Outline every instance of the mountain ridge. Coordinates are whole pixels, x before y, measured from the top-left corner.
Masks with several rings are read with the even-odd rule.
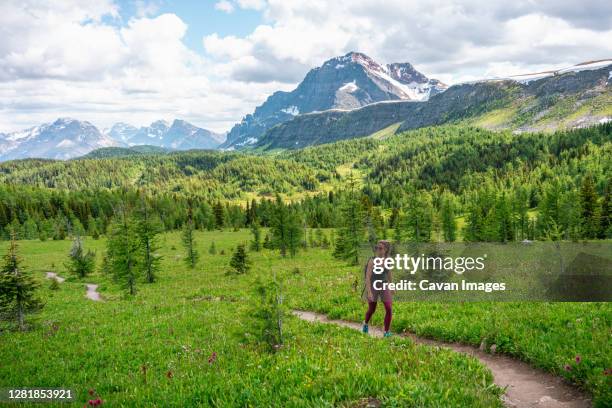
[[[279,148],[292,149],[357,137],[364,137],[396,123],[401,123],[396,132],[423,127],[463,121],[492,129],[510,129],[521,132],[526,131],[551,130],[592,125],[612,119],[612,60],[609,65],[597,66],[592,69],[572,70],[524,81],[505,78],[477,81],[455,85],[423,102],[395,101],[372,104],[351,111],[335,110],[301,115],[271,128],[260,138],[254,147],[269,149]]]
[[[381,65],[363,53],[350,52],[345,55],[326,60],[321,66],[311,69],[293,91],[288,92],[278,91],[269,96],[264,103],[254,109],[253,113],[247,115],[231,129],[222,148],[241,148],[257,143],[260,136],[275,125],[288,121],[301,114],[336,109],[353,109],[377,102],[395,100],[414,100],[421,101],[445,90],[447,86],[437,80],[429,79],[418,71],[409,63],[396,63]]]

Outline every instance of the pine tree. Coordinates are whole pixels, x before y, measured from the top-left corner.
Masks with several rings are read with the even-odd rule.
[[[21,267],[21,259],[18,254],[18,249],[15,232],[11,232],[11,239],[9,247],[4,259],[4,264],[0,272],[0,318],[8,322],[15,323],[20,330],[26,330],[26,325],[25,320],[27,314],[35,313],[41,310],[44,305],[36,295],[36,290],[38,286],[28,272]]]
[[[589,174],[584,177],[580,192],[581,213],[582,219],[582,230],[585,238],[593,239],[598,236],[600,228],[600,209],[593,179],[593,177]]]
[[[253,239],[250,246],[252,250],[258,252],[260,251],[262,247],[261,236],[261,228],[257,220],[255,220],[251,222],[251,230],[253,237]]]
[[[431,236],[433,224],[433,207],[431,197],[428,193],[424,192],[413,193],[411,199],[409,199],[402,229],[406,230],[410,239],[416,242],[427,242],[431,241]]]
[[[271,243],[273,247],[280,250],[281,256],[285,257],[287,253],[288,241],[287,232],[288,234],[289,216],[289,211],[287,207],[283,202],[280,196],[277,195],[276,203],[271,223],[271,230],[272,234]]]
[[[136,232],[140,246],[142,259],[140,263],[146,282],[154,283],[156,274],[159,273],[161,257],[155,253],[159,250],[158,235],[161,231],[161,227],[152,217],[150,208],[146,198],[142,198],[137,220],[136,223]]]
[[[95,264],[95,254],[91,251],[85,252],[81,238],[78,234],[74,239],[69,255],[69,260],[65,265],[68,271],[76,275],[80,278],[84,278],[94,270]]]
[[[250,268],[250,262],[244,244],[239,244],[236,249],[230,261],[230,266],[239,274],[243,274],[247,273]]]
[[[139,267],[138,261],[140,245],[136,230],[136,226],[131,216],[131,212],[125,201],[117,210],[115,218],[110,228],[109,236],[107,242],[107,263],[106,267],[115,280],[121,284],[128,292],[131,296],[136,293],[136,281]]]
[[[612,238],[612,180],[609,180],[606,185],[601,207],[600,227],[600,231],[599,238]]]
[[[455,204],[453,198],[450,194],[447,194],[442,197],[441,212],[442,227],[443,233],[443,238],[445,242],[454,242],[456,239],[456,234],[457,226],[455,218]]]
[[[220,201],[219,202],[218,200],[213,209],[214,213],[215,220],[215,224],[217,229],[222,230],[224,226],[225,222],[224,221],[224,209]]]
[[[348,182],[349,189],[342,207],[342,227],[338,230],[338,234],[336,240],[336,247],[334,253],[335,257],[346,260],[355,266],[359,261],[359,253],[364,238],[363,213],[361,204],[356,196],[356,181],[351,173]]]
[[[194,226],[192,209],[190,205],[188,209],[187,219],[183,228],[182,239],[184,247],[186,251],[186,262],[189,267],[193,269],[196,265],[199,255],[195,248],[194,231]]]
[[[210,248],[209,246],[209,251],[208,251],[210,255],[216,255],[217,252],[216,247],[214,239],[211,243]]]

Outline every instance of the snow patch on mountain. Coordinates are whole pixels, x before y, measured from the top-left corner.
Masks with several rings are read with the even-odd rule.
[[[356,85],[356,81],[355,80],[346,83],[337,90],[351,93],[355,91],[360,88]]]

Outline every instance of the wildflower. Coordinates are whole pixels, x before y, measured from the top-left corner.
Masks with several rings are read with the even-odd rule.
[[[578,365],[581,361],[581,357],[580,355],[576,355],[575,360]]]
[[[569,365],[565,365],[564,367],[565,371],[569,371],[567,372],[571,371],[571,366]]]
[[[612,368],[608,368],[603,371],[603,374],[606,376],[612,376]]]
[[[94,395],[95,391],[93,389],[89,389],[88,392],[89,395],[92,396]]]
[[[216,362],[217,358],[217,353],[215,352],[213,352],[209,358],[208,361],[209,364],[212,364]]]
[[[166,373],[166,377],[170,379],[173,378],[173,374],[171,370],[170,370]]]

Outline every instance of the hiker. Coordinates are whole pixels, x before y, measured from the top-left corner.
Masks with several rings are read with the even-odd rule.
[[[362,331],[367,334],[369,329],[368,325],[371,318],[376,309],[378,301],[382,301],[385,309],[384,326],[384,337],[391,337],[390,327],[392,316],[392,293],[388,288],[376,290],[375,287],[383,287],[382,283],[388,283],[392,281],[391,271],[385,268],[382,273],[378,274],[373,272],[374,266],[374,256],[368,260],[365,270],[365,288],[364,290],[368,304],[368,308],[365,316]],[[391,250],[391,242],[384,240],[379,240],[374,248],[374,254],[376,258],[389,258]]]

